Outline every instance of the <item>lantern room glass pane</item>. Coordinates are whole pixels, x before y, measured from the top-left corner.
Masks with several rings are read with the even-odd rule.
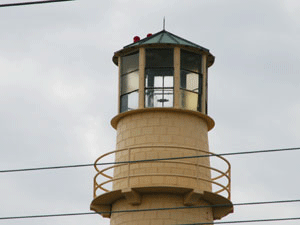
[[[129,93],[121,96],[120,103],[120,112],[125,112],[131,110],[137,109],[138,107],[138,91],[134,91],[134,92]]]
[[[173,98],[174,94],[173,93],[173,89],[165,89],[161,88],[163,89],[146,89],[145,92],[145,107],[173,107]]]
[[[202,85],[202,75],[200,74],[195,73],[183,70],[181,70],[180,79],[180,88],[188,90],[199,93],[201,93]]]
[[[153,68],[155,69],[150,68],[145,70],[145,88],[156,88],[169,87],[169,88],[173,87],[173,68]]]
[[[139,69],[139,53],[137,52],[135,52],[128,55],[121,57],[121,74],[126,74],[128,73]]]
[[[195,72],[198,73],[202,73],[201,67],[202,61],[202,55],[190,52],[183,50],[181,50],[180,59],[181,57],[181,69],[182,69]]]
[[[197,93],[189,92],[191,91],[180,90],[180,102],[181,108],[196,111],[201,111],[201,106],[199,100],[199,95]]]
[[[156,67],[173,67],[173,49],[170,48],[166,49],[161,49],[149,48],[151,49],[146,49],[146,68],[151,67],[151,68]]]
[[[123,94],[131,92],[138,89],[139,87],[139,71],[137,71],[121,76],[121,93],[123,96]]]

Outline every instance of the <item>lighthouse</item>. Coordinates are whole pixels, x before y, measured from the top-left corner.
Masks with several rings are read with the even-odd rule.
[[[233,206],[230,199],[231,195],[231,170],[230,163],[223,157],[210,151],[208,141],[208,133],[214,126],[214,120],[208,116],[207,107],[207,93],[208,68],[214,64],[214,57],[208,49],[164,30],[157,33],[148,35],[144,38],[135,37],[134,42],[114,53],[113,60],[114,64],[118,66],[118,113],[111,121],[111,125],[117,131],[116,148],[99,157],[95,162],[96,175],[94,179],[94,189],[93,198],[90,208],[104,217],[110,218],[110,225],[159,225],[207,223],[212,224],[214,220],[220,219],[233,212]],[[116,162],[112,164],[104,164],[112,159]],[[217,162],[215,166],[212,162]]]

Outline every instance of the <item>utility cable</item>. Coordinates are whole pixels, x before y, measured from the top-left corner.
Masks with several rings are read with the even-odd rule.
[[[201,222],[197,223],[179,224],[180,225],[202,225],[219,224],[234,224],[249,223],[266,222],[272,222],[285,221],[289,221],[300,220],[300,217],[293,217],[295,218],[289,217],[291,218],[279,218],[271,219],[273,218],[268,219],[264,219],[248,220],[231,221],[215,222]]]
[[[178,210],[200,208],[221,207],[230,207],[232,205],[228,204],[219,204],[217,205],[212,205],[192,206],[175,207],[165,208],[153,208],[147,209],[127,210],[118,210],[112,211],[109,213],[120,213],[141,212],[153,211],[172,210]],[[0,217],[0,220],[11,220],[22,219],[39,218],[52,217],[73,216],[78,216],[95,214],[108,213],[106,212],[84,212],[82,213],[75,213],[55,214],[34,215],[24,216],[3,217]],[[232,206],[241,206],[258,205],[276,204],[293,203],[300,202],[300,199],[295,199],[293,200],[288,200],[272,201],[258,202],[240,203],[236,203]],[[288,218],[283,218],[286,219]],[[203,223],[206,224],[208,223]]]
[[[158,161],[173,160],[184,159],[199,158],[206,157],[225,156],[242,155],[249,154],[270,153],[277,152],[292,151],[296,151],[300,150],[300,147],[297,147],[293,148],[285,148],[279,149],[261,150],[253,151],[237,152],[227,153],[215,154],[213,153],[205,155],[197,155],[181,157],[164,158],[150,159],[142,160],[124,161],[116,162],[98,163],[95,165],[99,166],[102,165],[123,164],[132,163],[149,162]],[[40,170],[62,169],[68,168],[72,168],[85,167],[94,166],[94,164],[78,164],[76,165],[55,166],[44,167],[30,168],[16,169],[4,170],[0,170],[0,173],[19,172],[33,171]]]
[[[39,1],[23,2],[12,3],[4,4],[0,4],[0,7],[4,7],[19,6],[27,5],[40,4],[51,3],[60,2],[73,1],[75,0],[46,0],[44,1]]]

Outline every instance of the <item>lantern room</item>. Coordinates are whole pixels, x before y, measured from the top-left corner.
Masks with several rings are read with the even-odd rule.
[[[115,53],[113,57],[113,61],[119,68],[119,113],[137,109],[156,108],[173,108],[197,111],[207,115],[207,69],[214,63],[214,56],[210,54],[209,50],[166,31],[163,30],[153,35],[147,35],[147,37],[141,40],[137,37],[134,38],[134,43],[126,46],[121,50]]]

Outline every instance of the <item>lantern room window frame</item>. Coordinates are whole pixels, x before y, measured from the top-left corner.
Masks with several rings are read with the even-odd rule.
[[[144,108],[163,108],[167,107],[171,108],[174,107],[174,48],[146,48],[145,54],[145,58],[144,79],[145,80],[144,85]]]
[[[203,64],[202,55],[198,53],[191,52],[181,48],[180,53],[180,95],[179,100],[180,104],[180,108],[196,111],[202,112],[203,92]]]
[[[135,51],[121,57],[120,59],[121,63],[120,68],[120,78],[119,82],[120,86],[119,90],[120,92],[120,107],[119,111],[122,112],[130,111],[131,110],[138,109],[139,101],[139,51]]]
[[[124,53],[118,57],[119,73],[119,113],[137,109],[158,108],[173,108],[197,111],[207,115],[207,54],[204,52],[182,46],[170,45],[150,45],[133,49]],[[155,51],[159,54],[165,50],[171,52],[167,65],[161,65],[162,59],[158,60],[154,58],[154,62],[159,62],[152,65],[147,62],[147,53],[152,50]],[[182,65],[183,58],[185,57],[185,54],[195,55],[198,60],[198,70],[190,69]],[[126,66],[126,73],[122,65],[124,62],[124,58],[132,56],[135,55],[134,69],[130,69],[130,67]],[[163,84],[157,85],[147,83],[147,78],[149,78],[149,71],[153,72],[152,79],[160,80]],[[136,86],[128,85],[133,79]],[[172,82],[165,82],[169,77],[172,77]],[[183,86],[183,79],[189,80]],[[156,71],[159,78],[154,78]],[[158,75],[164,73],[166,75]]]

